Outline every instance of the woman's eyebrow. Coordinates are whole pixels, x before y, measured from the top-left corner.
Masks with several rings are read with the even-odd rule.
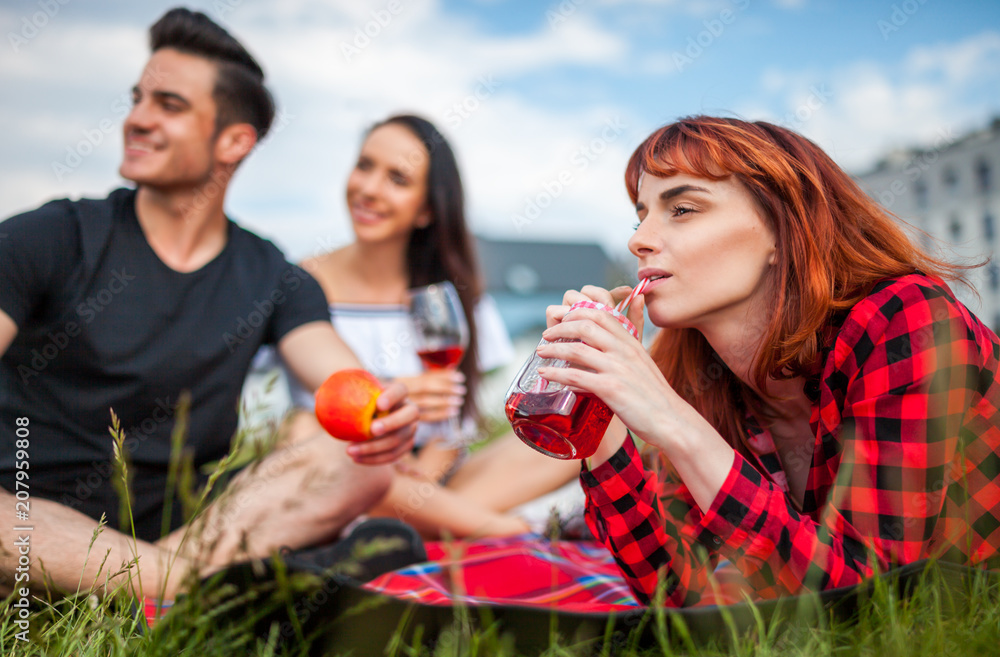
[[[707,189],[699,186],[688,184],[682,184],[664,191],[659,195],[659,199],[664,202],[682,194],[693,192],[712,193]]]
[[[708,194],[712,193],[706,188],[689,184],[683,184],[663,191],[658,197],[661,202],[666,202],[680,195],[691,192],[699,192]],[[638,202],[635,207],[637,213],[646,209],[644,203]]]

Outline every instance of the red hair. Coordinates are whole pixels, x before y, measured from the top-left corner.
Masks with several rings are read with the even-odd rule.
[[[919,271],[945,279],[957,279],[956,270],[968,267],[949,264],[929,256],[915,246],[888,212],[867,196],[843,170],[813,142],[788,129],[764,122],[749,122],[736,119],[699,116],[685,118],[656,130],[632,154],[624,176],[631,200],[636,203],[641,174],[666,177],[681,173],[717,181],[732,176],[748,190],[776,237],[777,250],[770,318],[750,373],[755,387],[763,392],[768,377],[779,379],[813,375],[819,366],[820,335],[834,312],[849,309],[867,295],[878,280]],[[651,348],[651,355],[674,389],[710,421],[733,446],[741,445],[745,409],[758,396],[725,367],[701,333],[694,329],[662,329]]]

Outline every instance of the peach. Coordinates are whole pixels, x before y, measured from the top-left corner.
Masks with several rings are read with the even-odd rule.
[[[376,401],[383,389],[381,382],[368,371],[360,369],[344,369],[333,373],[320,387],[316,392],[315,414],[320,424],[332,436],[345,441],[360,442],[371,439],[371,424],[376,415]]]

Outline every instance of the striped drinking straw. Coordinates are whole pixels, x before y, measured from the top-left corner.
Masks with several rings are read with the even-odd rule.
[[[644,291],[649,282],[649,278],[643,278],[633,289],[627,297],[617,304],[614,310],[615,313],[621,315],[624,320],[630,327],[631,323],[624,317],[630,305],[635,298]],[[548,381],[539,376],[529,392],[536,393],[543,392],[548,385]],[[607,309],[605,305],[595,302],[585,301],[577,303],[582,306],[591,307],[595,307]],[[635,331],[634,326],[630,331]]]
[[[644,293],[643,292],[648,284],[650,278],[643,278],[633,289],[628,296],[615,307],[615,310],[623,315],[627,313],[628,308],[637,295]]]

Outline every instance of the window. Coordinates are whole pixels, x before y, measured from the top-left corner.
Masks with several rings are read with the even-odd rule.
[[[995,229],[993,216],[987,211],[984,215],[983,220],[983,232],[985,240],[994,240]]]
[[[983,194],[990,192],[992,187],[992,173],[990,165],[985,159],[982,159],[977,162],[975,170],[978,191]]]
[[[921,209],[926,209],[928,206],[928,189],[926,183],[919,179],[914,186],[915,206]]]
[[[953,167],[949,166],[944,171],[942,175],[942,180],[945,189],[948,193],[953,195],[958,193],[959,189],[959,182],[957,173]]]
[[[987,267],[989,287],[992,291],[996,291],[1000,290],[1000,266],[993,262],[991,262]]]
[[[952,241],[957,242],[962,238],[962,226],[960,218],[956,215],[952,215],[950,219],[949,228],[949,234]]]

